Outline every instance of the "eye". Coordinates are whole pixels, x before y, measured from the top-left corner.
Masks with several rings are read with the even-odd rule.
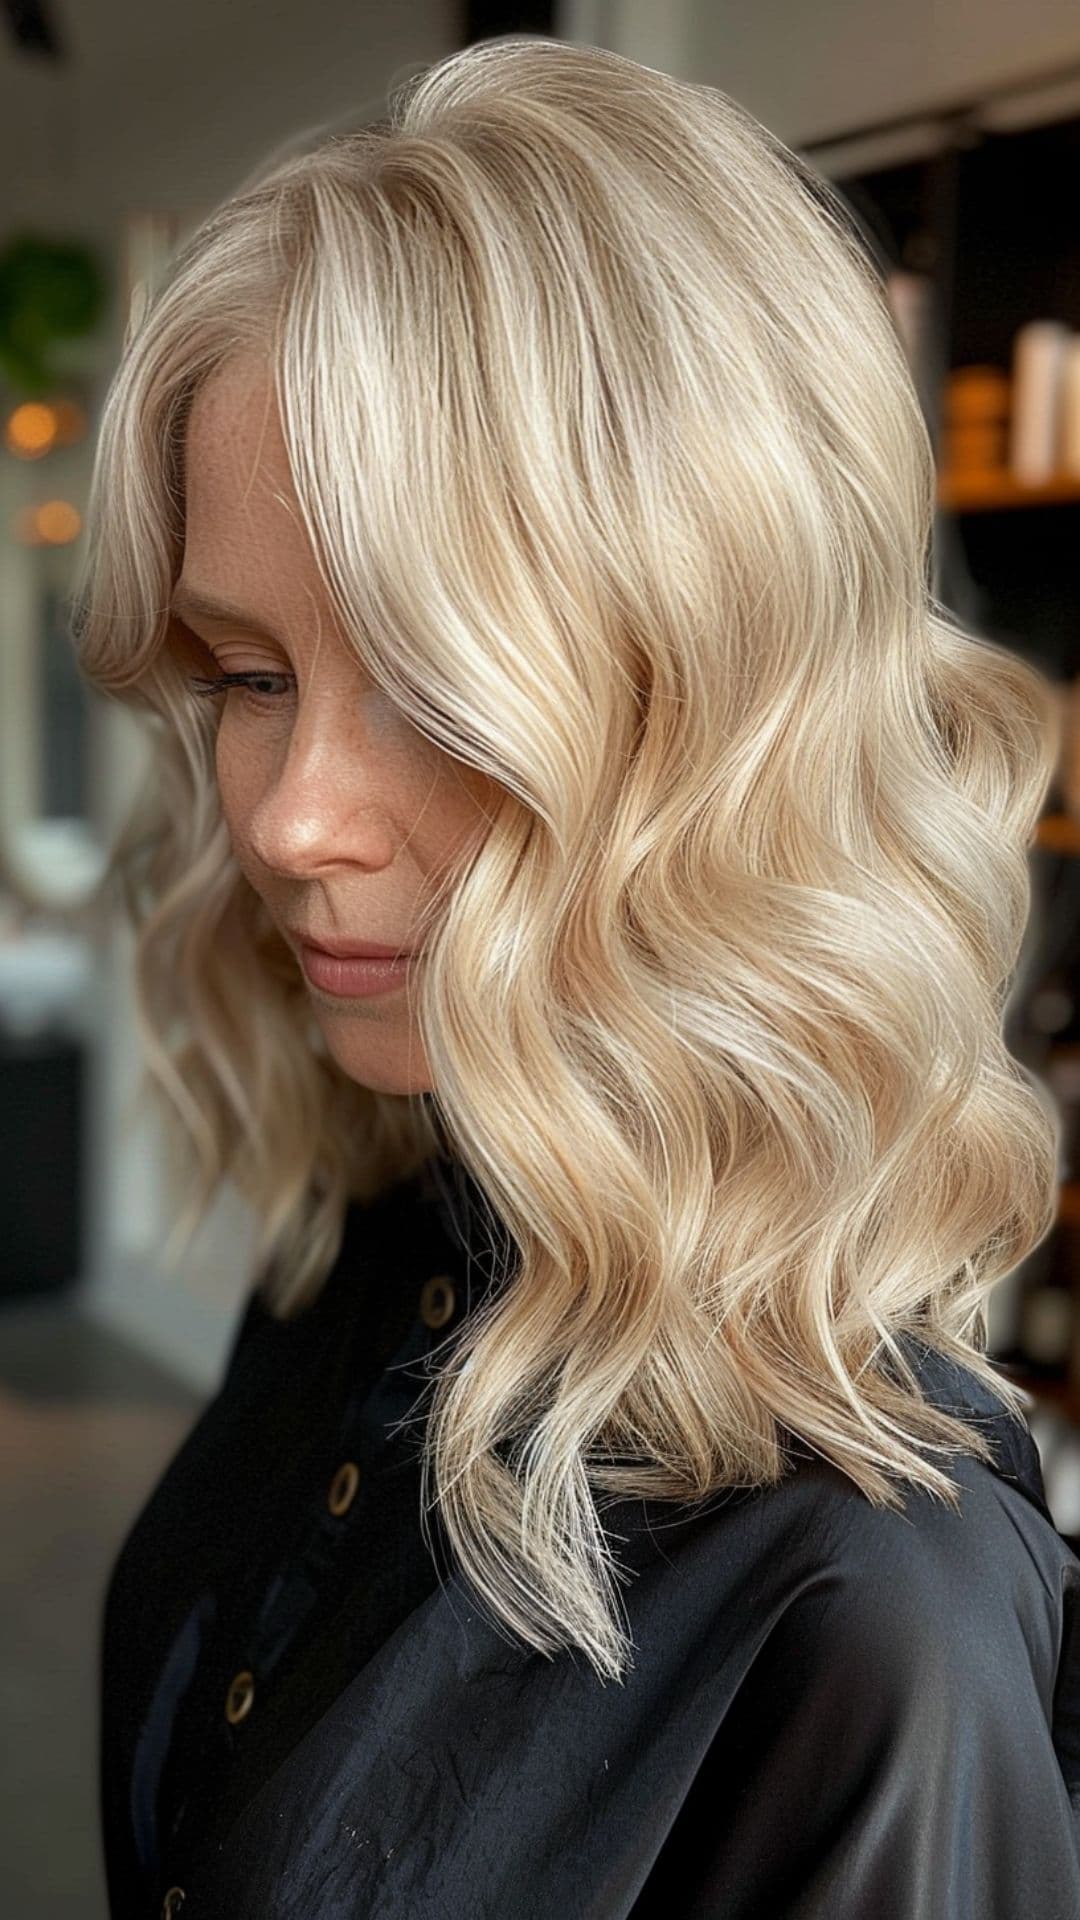
[[[212,678],[188,676],[188,685],[195,696],[211,698],[224,694],[231,688],[241,688],[247,691],[251,702],[256,708],[280,704],[283,694],[282,690],[268,694],[264,690],[275,683],[284,683],[284,692],[288,691],[295,682],[295,675],[267,670],[252,670],[247,672],[225,674]],[[263,689],[257,695],[255,688]]]

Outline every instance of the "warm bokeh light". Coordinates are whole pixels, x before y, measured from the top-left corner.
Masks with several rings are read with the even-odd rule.
[[[40,505],[37,512],[37,523],[44,540],[51,544],[64,544],[76,539],[82,523],[81,515],[71,502],[61,499],[54,499]]]
[[[9,451],[22,458],[38,458],[49,451],[57,440],[59,424],[57,410],[50,404],[39,402],[23,402],[16,406],[8,416],[4,429],[5,443]]]
[[[76,539],[82,527],[82,516],[71,502],[61,499],[53,499],[48,501],[26,505],[17,512],[12,521],[12,532],[15,539],[22,545],[64,545]]]
[[[4,424],[4,438],[7,449],[18,457],[26,459],[40,458],[54,447],[70,445],[85,437],[89,424],[87,410],[79,401],[69,396],[62,395],[49,401],[23,401],[12,409]]]

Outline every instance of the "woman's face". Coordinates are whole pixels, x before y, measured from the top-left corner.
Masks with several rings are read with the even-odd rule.
[[[299,960],[303,936],[409,948],[420,935],[420,911],[444,876],[487,831],[497,790],[489,778],[454,760],[420,734],[366,674],[344,644],[325,595],[296,505],[269,374],[258,360],[236,360],[199,391],[192,408],[186,443],[187,515],[183,567],[174,592],[175,617],[213,656],[197,668],[206,678],[229,673],[282,676],[215,696],[222,703],[215,764],[222,805],[237,862],[295,953],[328,1048],[347,1075],[379,1091],[406,1093],[430,1089],[428,1065],[413,1018],[408,982],[367,997],[340,997],[308,981]],[[236,618],[196,610],[193,595],[229,604]]]

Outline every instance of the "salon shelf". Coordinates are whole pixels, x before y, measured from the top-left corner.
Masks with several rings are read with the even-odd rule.
[[[1069,474],[1058,475],[1039,485],[1023,483],[1006,472],[988,471],[950,474],[944,471],[938,475],[937,502],[944,509],[965,513],[1068,504],[1080,504],[1080,476]]]
[[[1080,856],[1080,821],[1063,812],[1057,812],[1044,816],[1038,823],[1034,844],[1040,849],[1059,855]]]

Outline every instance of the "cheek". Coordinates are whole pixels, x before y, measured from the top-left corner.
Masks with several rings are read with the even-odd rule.
[[[452,775],[443,782],[437,810],[432,812],[439,825],[430,847],[431,863],[440,868],[450,867],[484,841],[490,831],[501,791],[488,776],[470,767],[458,766]]]
[[[217,784],[223,814],[235,844],[239,847],[244,841],[246,824],[258,800],[260,776],[257,758],[243,748],[234,728],[230,727],[227,714],[223,713],[215,745],[215,760]]]

